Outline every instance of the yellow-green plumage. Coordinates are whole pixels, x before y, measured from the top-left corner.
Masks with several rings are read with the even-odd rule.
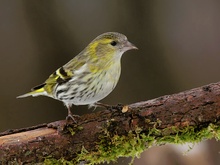
[[[62,101],[68,108],[70,116],[70,108],[72,104],[76,105],[80,105],[93,104],[97,102],[107,96],[115,87],[118,81],[120,76],[121,68],[120,60],[123,53],[128,50],[137,48],[127,40],[127,37],[122,34],[114,32],[109,32],[101,35],[94,39],[85,49],[66,64],[58,69],[42,84],[33,88],[31,92],[17,97],[21,98],[29,96],[35,96],[44,95]]]

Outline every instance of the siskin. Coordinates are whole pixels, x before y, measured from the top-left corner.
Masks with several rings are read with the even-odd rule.
[[[46,96],[62,101],[68,109],[68,114],[67,118],[71,118],[75,121],[70,109],[72,105],[92,105],[96,103],[110,94],[115,87],[119,79],[121,71],[121,63],[120,61],[123,53],[129,50],[138,48],[131,43],[130,43],[125,35],[115,32],[108,32],[98,36],[81,52],[66,64],[58,69],[52,74],[49,77],[44,83],[35,87],[31,89],[31,92],[25,94],[17,97],[18,98],[22,98],[30,96],[37,96],[42,95]]]

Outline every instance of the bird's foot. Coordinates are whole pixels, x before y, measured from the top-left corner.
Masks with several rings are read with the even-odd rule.
[[[71,121],[72,120],[76,125],[77,123],[77,119],[76,121],[77,117],[79,120],[80,116],[78,115],[73,115],[72,113],[68,113],[68,116],[66,117],[66,121]]]
[[[78,115],[76,115],[72,114],[71,109],[70,111],[70,106],[67,106],[68,112],[68,117],[67,115],[66,120],[67,122],[72,121],[76,124],[77,124],[77,119],[76,121],[77,117],[79,120],[80,116]]]

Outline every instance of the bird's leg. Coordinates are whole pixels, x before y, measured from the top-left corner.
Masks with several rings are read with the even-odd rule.
[[[77,122],[76,118],[80,118],[81,117],[77,115],[73,115],[70,109],[71,107],[71,105],[66,105],[66,106],[68,110],[68,117],[67,115],[66,120],[58,121],[47,124],[48,127],[50,128],[54,128],[58,130],[59,132],[63,132],[65,130],[66,126],[68,126],[69,124],[73,124],[71,123],[68,122],[72,120],[74,125],[75,124],[77,124]]]
[[[99,107],[103,107],[107,109],[111,109],[113,107],[110,105],[98,102],[97,102],[95,103],[94,104],[95,108],[96,106]]]
[[[74,118],[78,117],[79,119],[79,115],[73,115],[70,109],[72,107],[68,105],[67,106],[68,112],[68,116],[66,118],[67,122],[69,119],[73,120],[73,122],[77,123],[76,119]]]
[[[115,116],[123,114],[123,109],[125,106],[121,104],[113,105],[104,104],[99,102],[95,102],[97,103],[94,103],[94,106],[104,107],[105,108],[110,111],[111,111],[111,117],[115,117],[113,116],[117,115]]]

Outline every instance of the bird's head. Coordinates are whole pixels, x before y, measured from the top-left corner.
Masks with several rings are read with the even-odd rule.
[[[137,49],[137,47],[130,42],[128,40],[126,36],[122,34],[115,32],[108,32],[103,34],[102,34],[97,37],[88,45],[87,49],[95,56],[99,58],[110,58],[108,59],[115,57],[121,57],[122,54],[127,51],[133,49]]]

